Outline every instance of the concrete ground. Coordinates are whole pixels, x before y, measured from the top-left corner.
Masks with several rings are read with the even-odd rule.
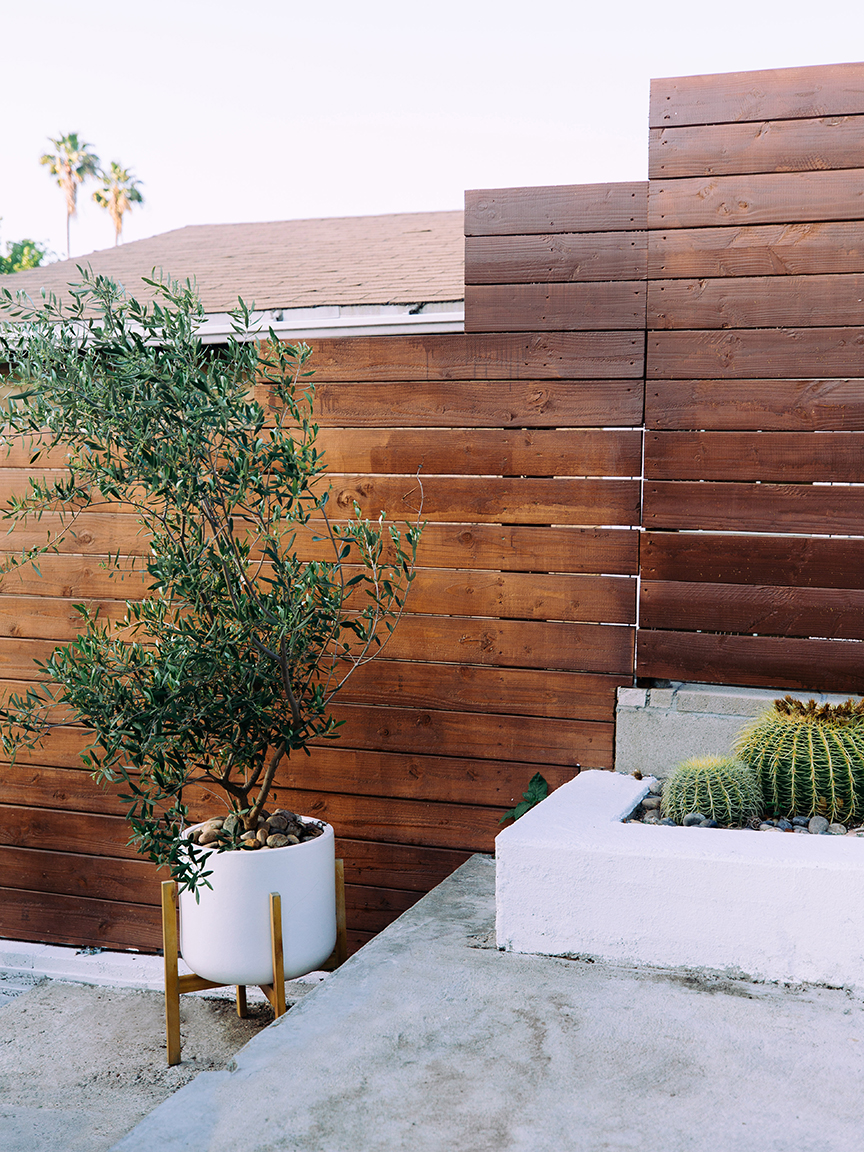
[[[143,1105],[130,1083],[113,1095],[126,1132],[115,1152],[218,1152],[300,1150],[307,1152],[633,1152],[855,1152],[861,1145],[860,1095],[864,1068],[864,1001],[860,992],[816,987],[778,987],[710,973],[637,970],[582,959],[544,958],[497,952],[494,941],[494,864],[487,857],[475,857],[310,993],[279,1021],[262,1030],[222,1069],[204,1070],[135,1124]],[[97,1023],[106,1019],[96,1000],[78,1024],[81,1047],[94,1045],[109,1062],[120,1046],[142,1045],[138,1023],[121,994],[109,1016],[122,1022],[108,1044]],[[33,1047],[19,1090],[23,1095],[46,1074],[39,1055],[51,1058],[52,1037],[44,1019],[27,1037]],[[13,1144],[15,1129],[0,1130],[2,1152],[68,1152],[106,1147],[104,1143],[40,1142],[39,1134]],[[87,1080],[69,1076],[64,1093],[70,1112],[87,1108]],[[144,1080],[165,1078],[162,1050],[141,1053]],[[196,1052],[190,1026],[182,1071]],[[0,1036],[10,1009],[31,991],[0,1010]]]

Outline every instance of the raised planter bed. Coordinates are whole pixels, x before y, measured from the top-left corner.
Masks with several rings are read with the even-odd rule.
[[[610,772],[587,771],[559,789],[496,837],[497,940],[499,948],[526,953],[591,956],[627,963],[719,969],[760,979],[864,986],[864,842],[856,837],[798,836],[778,832],[650,826],[621,823],[648,791],[648,781]]]

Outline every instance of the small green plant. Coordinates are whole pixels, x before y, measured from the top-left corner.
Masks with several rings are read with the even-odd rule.
[[[735,743],[736,753],[751,766],[759,778],[767,809],[775,816],[820,815],[843,822],[864,812],[864,703],[850,699],[839,705],[818,705],[813,699],[805,703],[787,695],[741,731]]]
[[[707,756],[690,759],[677,765],[666,781],[663,790],[661,813],[680,824],[688,813],[698,811],[722,825],[739,827],[760,811],[761,797],[757,777],[743,760],[730,757]]]
[[[538,771],[529,782],[528,788],[523,794],[523,800],[502,816],[499,823],[503,823],[510,819],[517,820],[529,810],[547,797],[549,790],[548,782]]]

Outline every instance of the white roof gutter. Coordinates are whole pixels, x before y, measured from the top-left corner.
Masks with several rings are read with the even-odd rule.
[[[271,327],[280,339],[310,339],[339,336],[376,336],[460,332],[464,331],[464,302],[460,301],[389,305],[323,306],[257,311],[250,314],[250,325],[264,335]],[[209,313],[197,332],[203,343],[223,343],[233,332],[230,314],[226,313]]]

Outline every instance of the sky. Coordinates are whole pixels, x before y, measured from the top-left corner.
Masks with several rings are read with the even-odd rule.
[[[186,225],[459,209],[466,189],[646,179],[649,82],[651,78],[864,60],[864,7],[859,0],[754,0],[748,5],[701,4],[696,0],[593,0],[431,0],[415,5],[401,0],[253,1],[245,5],[223,0],[150,0],[144,5],[107,5],[89,0],[41,0],[0,9],[3,148],[0,163],[0,244],[29,237],[66,256],[65,197],[39,159],[53,138],[74,131],[92,146],[105,167],[114,159],[139,177],[145,202],[125,216],[123,238],[127,242]],[[94,182],[79,189],[79,211],[72,223],[72,257],[114,244],[110,216],[92,202]]]

